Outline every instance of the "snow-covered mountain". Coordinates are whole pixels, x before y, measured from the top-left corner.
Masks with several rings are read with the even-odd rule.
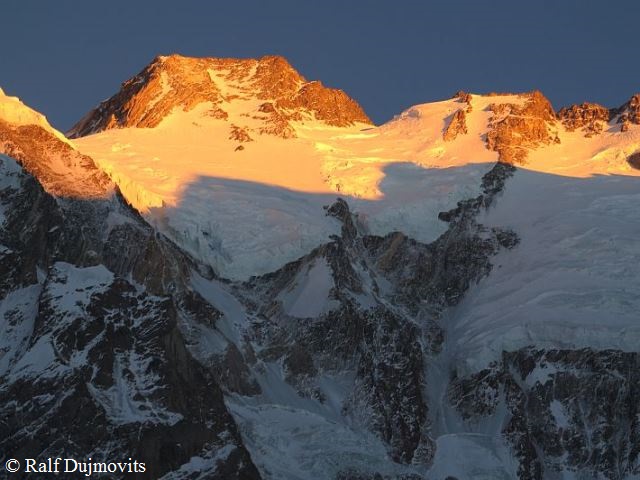
[[[0,100],[0,413],[0,456],[4,458],[119,458],[121,462],[132,456],[148,465],[147,478],[158,478],[170,471],[168,478],[185,478],[196,468],[211,478],[260,478],[225,404],[216,379],[191,355],[179,325],[204,317],[211,322],[218,312],[190,288],[188,280],[193,263],[177,246],[157,234],[125,201],[106,175],[45,122],[44,117],[3,93]]]
[[[123,90],[100,105],[72,129],[72,133],[84,132],[89,124],[95,134],[74,140],[79,149],[92,157],[116,182],[129,202],[157,228],[228,278],[241,279],[271,271],[301,256],[337,233],[340,228],[326,218],[322,206],[333,202],[338,194],[349,200],[365,228],[380,235],[396,228],[422,241],[431,242],[446,229],[436,213],[453,208],[458,200],[478,194],[480,177],[497,161],[497,154],[485,148],[481,133],[486,131],[491,114],[486,109],[490,103],[523,102],[522,97],[474,98],[475,110],[466,115],[470,134],[460,136],[456,142],[444,142],[442,132],[448,117],[464,106],[458,99],[412,108],[382,127],[374,128],[352,99],[320,86],[317,82],[307,83],[281,58],[268,57],[259,61],[194,59],[173,56],[156,60],[140,74],[124,84]],[[287,135],[272,134],[280,129],[281,118],[287,118]],[[102,125],[112,111],[118,113],[120,120]],[[302,92],[309,92],[304,102],[299,101]],[[140,125],[154,128],[126,128]],[[183,96],[194,102],[184,104]],[[142,93],[130,93],[134,87]]]
[[[640,225],[640,96],[615,109],[585,103],[556,111],[541,93],[476,95],[462,92],[445,101],[414,106],[384,125],[374,127],[357,103],[342,92],[305,79],[279,56],[252,60],[173,57],[159,57],[81,120],[65,137],[15,98],[0,97],[0,202],[0,395],[4,422],[0,424],[0,457],[7,458],[51,453],[98,458],[109,452],[141,458],[155,466],[144,478],[333,479],[561,479],[640,478],[639,341]],[[78,411],[100,428],[97,434],[68,419]]]

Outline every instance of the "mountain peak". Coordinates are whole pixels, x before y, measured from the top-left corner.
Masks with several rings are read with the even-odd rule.
[[[169,56],[158,56],[137,75],[123,83],[121,90],[91,111],[71,129],[68,136],[79,137],[113,128],[152,128],[157,126],[172,113],[179,111],[189,112],[199,105],[208,104],[207,115],[225,121],[237,120],[235,113],[243,117],[261,119],[264,123],[257,132],[287,137],[295,135],[291,122],[315,119],[330,125],[345,126],[359,122],[368,124],[372,123],[359,105],[342,91],[326,87],[319,82],[309,82],[291,66],[287,60],[280,56],[265,56],[259,59],[215,58],[194,58],[174,54]]]

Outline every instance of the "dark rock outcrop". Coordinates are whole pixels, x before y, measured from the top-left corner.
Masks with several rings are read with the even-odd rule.
[[[229,139],[234,140],[241,143],[249,142],[253,141],[246,128],[241,127],[232,124],[230,130]]]
[[[609,109],[597,104],[586,102],[580,105],[573,105],[569,107],[562,108],[558,113],[559,118],[568,131],[572,131],[580,129],[584,132],[584,136],[588,138],[601,133],[606,125],[611,119],[611,113]]]
[[[444,131],[443,136],[443,141],[450,141],[454,140],[458,135],[467,133],[466,118],[465,111],[461,109],[453,114],[450,121]]]
[[[493,114],[487,135],[487,148],[498,152],[500,161],[505,163],[518,164],[524,163],[529,150],[538,146],[560,141],[553,129],[556,119],[556,115],[549,101],[538,90],[525,95],[524,105],[519,105],[508,103],[491,104],[490,109]]]
[[[636,152],[628,157],[627,160],[630,166],[636,169],[640,170],[640,152]]]
[[[618,108],[612,111],[612,117],[617,117],[617,123],[622,124],[621,130],[624,131],[628,130],[630,124],[640,125],[640,94],[635,94],[624,104]]]
[[[530,347],[511,352],[504,352],[501,360],[468,377],[452,379],[448,393],[449,399],[464,419],[471,421],[497,414],[499,408],[506,408],[503,433],[511,444],[520,463],[518,474],[519,479],[537,479],[551,478],[563,471],[604,478],[623,479],[640,473],[640,416],[636,400],[640,387],[638,353],[609,350],[599,351],[587,348],[578,350],[547,350]]]

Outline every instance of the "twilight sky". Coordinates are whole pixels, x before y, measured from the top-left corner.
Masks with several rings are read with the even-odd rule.
[[[2,20],[0,30],[0,86],[9,94],[19,96],[24,102],[44,113],[55,127],[65,131],[99,101],[115,93],[123,81],[137,73],[158,54],[178,53],[193,56],[258,57],[267,54],[283,54],[307,79],[319,79],[329,86],[341,88],[358,100],[376,123],[382,123],[410,105],[447,98],[460,89],[473,92],[542,90],[556,107],[588,100],[616,107],[640,90],[640,39],[637,28],[640,5],[636,0],[610,2],[585,0],[529,1],[512,0],[374,1],[292,0],[280,1],[110,0],[102,2],[69,0],[4,0],[2,6]]]

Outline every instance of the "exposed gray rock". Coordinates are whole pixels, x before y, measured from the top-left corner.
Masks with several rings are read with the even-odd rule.
[[[134,458],[147,464],[147,472],[138,478],[158,478],[168,472],[180,470],[195,455],[209,460],[209,478],[230,479],[259,478],[224,402],[214,373],[195,361],[177,324],[188,319],[214,325],[220,313],[188,289],[187,274],[193,266],[189,258],[145,224],[118,196],[102,199],[53,198],[36,179],[5,159],[1,159],[3,174],[14,176],[14,182],[0,192],[0,200],[7,217],[0,230],[0,244],[4,245],[0,273],[1,299],[15,298],[16,308],[2,319],[5,338],[11,341],[0,345],[0,457],[5,458],[69,457],[101,460]]]
[[[458,303],[467,289],[491,270],[490,258],[501,248],[512,248],[519,242],[516,234],[507,230],[487,229],[475,221],[477,214],[494,200],[515,168],[506,164],[497,164],[483,179],[483,193],[479,197],[459,203],[454,210],[441,214],[441,218],[449,222],[449,229],[432,244],[422,244],[398,232],[382,237],[359,233],[346,201],[339,199],[326,209],[328,214],[342,222],[342,235],[277,271],[237,286],[236,290],[257,318],[252,339],[259,347],[262,362],[282,362],[284,379],[297,389],[300,395],[323,400],[326,396],[317,379],[327,373],[352,372],[354,380],[342,406],[343,414],[352,421],[376,433],[388,445],[390,457],[397,463],[429,465],[436,447],[430,436],[429,410],[424,392],[428,389],[424,374],[428,356],[438,354],[444,339],[439,319],[444,309]],[[328,308],[308,321],[292,318],[282,300],[314,266],[325,263],[329,268],[333,286],[327,299]],[[354,479],[360,474],[349,473]]]
[[[520,479],[535,479],[552,478],[560,471],[579,473],[590,478],[624,479],[640,473],[640,414],[636,400],[640,390],[640,358],[637,353],[608,350],[598,351],[586,348],[578,350],[544,350],[531,347],[511,352],[504,352],[500,361],[468,377],[452,379],[448,393],[449,400],[464,418],[472,422],[480,418],[497,415],[501,404],[506,407],[507,414],[504,419],[503,433],[511,444],[520,462],[518,473]]]

